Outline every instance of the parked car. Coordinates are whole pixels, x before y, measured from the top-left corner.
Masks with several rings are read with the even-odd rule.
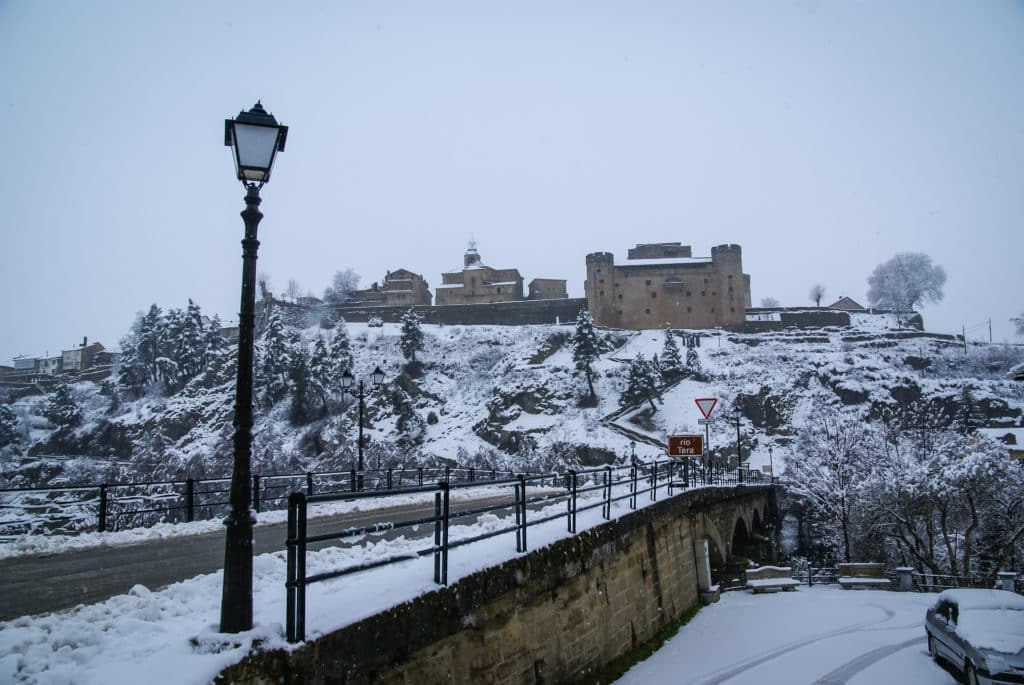
[[[936,603],[926,612],[925,623],[929,652],[935,660],[944,660],[963,672],[965,682],[969,685],[996,683],[1024,684],[1024,597],[1008,591],[981,589],[950,589],[939,594]]]

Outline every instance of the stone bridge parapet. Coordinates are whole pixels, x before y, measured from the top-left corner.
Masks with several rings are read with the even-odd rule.
[[[444,682],[527,683],[575,681],[599,675],[608,664],[629,655],[681,621],[714,590],[716,569],[720,575],[736,557],[774,561],[774,531],[778,531],[775,492],[769,485],[694,489],[686,491],[467,577],[391,609],[305,643],[293,651],[277,650],[253,654],[222,672],[216,683],[425,683]]]

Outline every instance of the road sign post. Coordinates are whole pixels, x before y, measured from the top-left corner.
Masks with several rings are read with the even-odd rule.
[[[718,402],[717,398],[695,398],[695,402],[703,417],[703,421],[699,421],[705,425],[705,445],[708,451],[708,456],[704,460],[705,483],[707,478],[708,466],[710,462],[710,431],[709,433],[710,417]]]

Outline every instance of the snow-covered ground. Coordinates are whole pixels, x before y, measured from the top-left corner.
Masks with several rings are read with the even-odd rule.
[[[958,682],[946,671],[932,661],[928,655],[923,624],[926,609],[935,601],[936,595],[882,591],[844,591],[832,586],[802,587],[792,592],[753,595],[748,591],[727,592],[718,603],[703,609],[654,655],[630,669],[617,683],[646,685],[689,683],[696,685],[765,685],[777,683],[836,685],[884,685],[899,683],[918,685],[944,685]]]

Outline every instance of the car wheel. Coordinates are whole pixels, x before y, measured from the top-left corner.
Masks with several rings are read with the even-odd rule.
[[[929,654],[933,660],[939,661],[939,657],[935,641],[929,632],[927,636],[927,645]]]
[[[967,685],[978,685],[979,683],[975,669],[971,663],[967,663],[964,670],[965,681]]]

